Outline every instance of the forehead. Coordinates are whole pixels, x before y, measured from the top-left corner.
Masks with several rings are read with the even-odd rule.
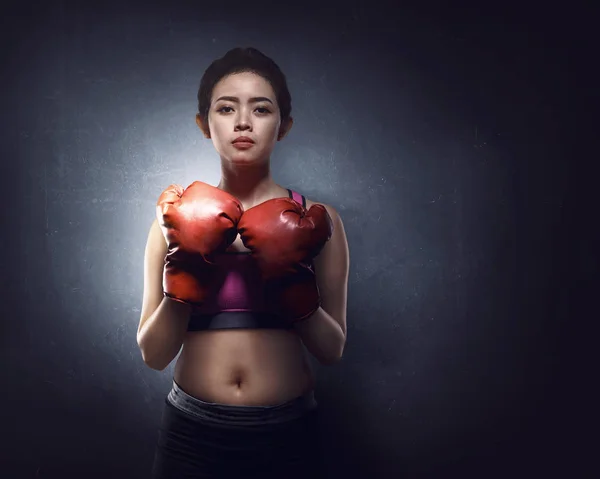
[[[242,99],[257,96],[263,96],[268,97],[275,101],[275,94],[269,82],[261,76],[250,72],[243,72],[229,75],[221,79],[214,87],[212,97],[213,100],[222,96],[236,96]]]

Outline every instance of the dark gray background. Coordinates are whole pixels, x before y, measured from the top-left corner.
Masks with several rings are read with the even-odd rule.
[[[573,51],[586,42],[585,15],[573,22],[561,12],[473,8],[385,9],[373,6],[258,5],[254,2],[210,8],[195,2],[88,4],[58,1],[37,6],[19,2],[6,6],[3,18],[2,173],[3,188],[2,425],[7,434],[0,474],[7,478],[148,477],[163,402],[171,384],[172,366],[160,374],[144,366],[135,340],[142,295],[143,251],[157,196],[170,182],[188,184],[197,178],[216,185],[220,173],[217,153],[195,126],[196,91],[207,64],[234,46],[255,46],[277,61],[287,76],[293,100],[294,129],[275,149],[272,165],[277,182],[335,207],[344,220],[351,252],[347,345],[343,361],[333,367],[319,368],[317,395],[322,411],[322,441],[333,477],[540,477],[540,473],[572,471],[581,464],[568,461],[577,438],[564,434],[572,418],[564,409],[561,321],[572,316],[574,281],[582,278],[572,255],[587,260],[585,274],[593,272],[596,259],[586,244],[573,247],[567,211],[574,160],[567,148],[565,120],[573,116],[573,93],[577,92]]]

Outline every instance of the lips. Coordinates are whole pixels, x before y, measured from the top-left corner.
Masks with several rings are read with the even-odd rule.
[[[253,144],[254,142],[251,138],[247,137],[237,137],[233,142],[234,144],[239,143],[246,143]]]

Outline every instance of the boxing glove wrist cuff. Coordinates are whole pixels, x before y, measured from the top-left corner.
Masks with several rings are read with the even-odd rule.
[[[291,321],[293,325],[294,324],[303,321],[309,318],[316,313],[321,306],[320,302],[318,303],[314,309],[311,310],[307,313],[301,316],[297,317],[296,317]]]

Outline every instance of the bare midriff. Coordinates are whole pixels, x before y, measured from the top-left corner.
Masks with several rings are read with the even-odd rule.
[[[184,341],[183,348],[176,364],[174,378],[177,383],[186,393],[203,401],[233,405],[264,406],[281,404],[304,394],[314,388],[314,378],[305,349],[298,335],[291,331],[275,329],[230,329],[195,332],[188,332]]]

